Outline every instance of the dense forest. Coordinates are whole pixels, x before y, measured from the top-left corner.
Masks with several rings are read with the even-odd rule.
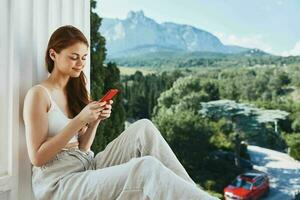
[[[251,50],[246,52],[237,54],[227,54],[207,52],[158,52],[148,53],[136,56],[115,58],[107,59],[106,63],[107,62],[116,62],[119,66],[138,67],[147,67],[159,70],[179,68],[185,68],[214,67],[251,67],[259,65],[266,65],[283,66],[292,64],[300,62],[300,57],[295,56],[285,57],[271,55],[258,50]]]
[[[241,54],[231,55],[195,52],[186,54],[165,52],[132,58],[106,59],[105,40],[98,31],[101,24],[101,19],[94,11],[97,2],[91,0],[91,95],[93,99],[99,99],[109,88],[116,88],[121,91],[114,100],[112,116],[99,126],[92,150],[96,153],[104,149],[106,145],[121,133],[125,127],[125,121],[131,122],[143,118],[151,119],[158,128],[190,175],[197,183],[217,196],[222,198],[223,189],[235,176],[243,171],[242,167],[237,167],[234,162],[214,157],[214,153],[219,151],[234,152],[237,132],[242,142],[240,157],[247,158],[247,144],[253,144],[288,153],[296,159],[300,160],[300,57],[284,57],[274,56],[261,52],[248,52]],[[225,108],[220,115],[204,115],[202,111],[204,103],[214,102],[219,100],[231,100],[227,102],[233,106],[242,105],[247,109],[266,111],[285,111],[289,115],[275,122],[266,120],[262,122],[248,116],[235,116]],[[156,73],[144,75],[140,70],[130,75],[122,75],[118,66],[150,67],[158,69]],[[215,110],[207,110],[215,114]]]
[[[130,76],[123,76],[122,81],[125,89],[124,99],[125,97],[126,119],[148,118],[153,120],[181,161],[195,180],[207,189],[215,192],[222,193],[222,188],[232,180],[241,169],[235,167],[233,163],[222,160],[216,160],[212,158],[210,153],[217,150],[234,151],[234,138],[235,134],[234,125],[231,120],[224,118],[215,119],[202,116],[199,112],[201,108],[201,102],[208,102],[223,99],[233,100],[235,102],[245,103],[257,108],[268,110],[281,110],[290,113],[286,119],[278,121],[278,132],[274,128],[274,123],[262,123],[256,131],[242,133],[240,138],[248,143],[276,150],[289,152],[292,156],[300,161],[300,102],[300,78],[300,63],[282,67],[272,67],[267,66],[258,68],[224,68],[218,69],[210,68],[191,71],[187,70],[176,70],[143,76],[139,71]],[[247,130],[250,129],[245,124],[239,123]],[[244,151],[241,156],[247,157]],[[226,169],[226,175],[223,174]]]

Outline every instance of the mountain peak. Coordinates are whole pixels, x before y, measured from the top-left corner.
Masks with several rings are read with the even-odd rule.
[[[165,50],[184,51],[188,52],[195,51],[225,53],[237,53],[246,51],[250,49],[247,49],[227,46],[222,44],[220,40],[212,34],[208,32],[189,25],[184,25],[173,23],[165,23],[159,24],[154,20],[146,16],[142,10],[128,12],[126,19],[122,20],[115,19],[115,20],[104,19],[102,23],[101,30],[103,35],[106,39],[106,44],[108,55],[110,56],[118,54],[119,55],[130,50],[137,51],[143,50],[152,52],[155,51]]]
[[[136,11],[130,11],[127,15],[127,19],[138,19],[145,18],[145,16],[143,10],[138,11],[134,12]]]

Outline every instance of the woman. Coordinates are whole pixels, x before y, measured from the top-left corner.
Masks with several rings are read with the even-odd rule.
[[[104,151],[98,153],[95,157],[90,148],[93,142],[97,128],[102,121],[110,117],[113,101],[100,103],[96,101],[91,101],[86,88],[86,80],[83,72],[89,44],[82,32],[73,26],[64,26],[57,29],[52,35],[48,44],[45,60],[50,76],[39,84],[34,86],[27,92],[24,103],[24,118],[28,151],[30,159],[33,165],[32,172],[32,185],[34,194],[37,199],[70,200],[118,199],[139,200],[155,200],[196,199],[200,200],[215,199],[197,187],[178,160],[158,130],[149,120],[143,119],[134,123],[107,146]]]

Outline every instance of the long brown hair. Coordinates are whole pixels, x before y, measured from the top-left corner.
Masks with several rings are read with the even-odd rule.
[[[79,42],[81,42],[89,46],[87,39],[81,31],[75,27],[70,25],[60,27],[53,32],[49,40],[46,52],[45,59],[47,69],[49,73],[52,73],[54,66],[54,62],[51,58],[49,54],[49,50],[51,49],[55,50],[55,52],[59,53],[63,50]],[[80,77],[70,77],[66,87],[67,93],[67,100],[69,108],[73,117],[77,115],[90,101],[90,98],[86,88],[86,77],[82,70]]]

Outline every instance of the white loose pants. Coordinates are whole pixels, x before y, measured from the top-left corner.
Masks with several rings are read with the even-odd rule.
[[[33,166],[32,183],[33,191],[37,200],[216,200],[217,198],[211,196],[207,193],[196,186],[176,157],[158,130],[150,120],[142,119],[134,123],[130,126],[108,145],[103,151],[98,153],[95,157],[92,151],[86,153],[76,149],[71,149],[58,153],[55,158],[51,160],[42,167],[37,167]]]

